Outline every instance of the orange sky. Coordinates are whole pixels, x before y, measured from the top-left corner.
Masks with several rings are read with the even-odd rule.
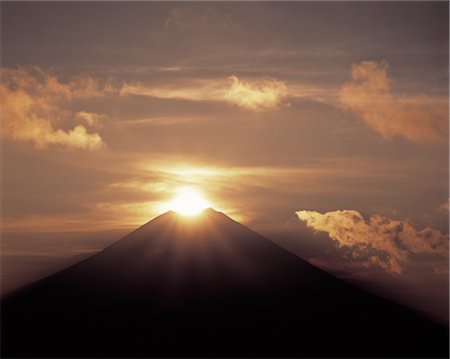
[[[3,255],[16,256],[12,264],[36,253],[52,256],[55,238],[37,245],[31,238],[39,233],[72,233],[64,246],[64,254],[98,250],[100,246],[74,240],[73,233],[119,230],[121,234],[155,217],[181,186],[198,186],[215,207],[256,230],[274,235],[290,233],[284,245],[327,268],[347,268],[353,277],[376,270],[388,275],[421,275],[422,280],[440,283],[448,277],[448,3],[335,2],[159,3],[155,2],[67,3],[2,3],[1,72],[0,92],[2,157],[2,213]],[[338,234],[343,230],[352,234],[352,243]],[[319,224],[326,217],[329,225]]]

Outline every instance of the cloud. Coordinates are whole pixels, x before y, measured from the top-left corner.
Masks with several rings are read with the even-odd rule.
[[[450,202],[448,199],[447,201],[438,206],[437,212],[438,211],[443,212],[447,214],[448,214],[449,210],[449,202]]]
[[[102,120],[104,120],[107,116],[103,114],[99,114],[90,112],[83,111],[79,111],[74,115],[78,118],[84,121],[89,125],[93,127],[101,127],[102,125]]]
[[[384,62],[363,61],[359,64],[352,64],[351,80],[342,86],[339,94],[342,107],[355,113],[361,117],[363,121],[384,137],[389,138],[396,136],[400,136],[412,141],[424,143],[441,143],[446,141],[448,136],[448,100],[440,100],[424,95],[408,97],[399,97],[392,93],[392,81],[388,72],[388,64]]]
[[[125,83],[122,87],[120,93],[121,96],[133,95],[150,97],[164,99],[176,99],[194,101],[218,101],[222,99],[225,92],[224,84],[223,81],[208,81],[199,80],[195,81],[191,81],[188,85],[184,84],[179,84],[153,87],[143,84],[138,83],[132,84]]]
[[[250,82],[244,81],[235,76],[231,76],[226,80],[198,80],[192,81],[187,85],[179,84],[160,87],[151,87],[141,84],[124,84],[121,89],[120,93],[122,96],[131,95],[145,96],[166,99],[179,99],[193,101],[211,101],[226,102],[248,110],[260,111],[278,108],[284,98],[287,94],[287,87],[284,82],[276,79],[270,78],[255,79]]]
[[[95,118],[94,114],[83,111],[79,112],[75,115],[64,107],[73,100],[96,96],[100,96],[111,89],[99,87],[98,83],[92,77],[76,77],[67,83],[62,83],[53,75],[45,72],[38,67],[26,69],[1,69],[0,101],[1,113],[1,135],[14,140],[33,143],[37,147],[42,148],[50,145],[54,145],[69,148],[96,150],[104,147],[104,143],[99,133],[89,133],[83,124],[75,124],[73,128],[68,130],[59,127],[70,121],[82,119],[92,125]]]
[[[231,82],[231,87],[227,92],[225,98],[230,102],[244,108],[254,110],[260,110],[277,108],[287,91],[286,85],[281,81],[274,79],[265,79],[258,83],[254,83],[252,84],[241,80],[235,76],[231,76],[229,79]]]
[[[408,260],[415,255],[428,255],[448,258],[448,236],[435,229],[427,227],[421,230],[415,229],[410,222],[390,219],[379,215],[372,215],[367,222],[359,211],[349,210],[341,210],[322,213],[314,211],[301,210],[296,213],[299,219],[315,231],[328,233],[329,237],[335,241],[339,247],[344,247],[349,249],[353,258],[362,260],[368,265],[375,265],[395,273],[401,273]]]

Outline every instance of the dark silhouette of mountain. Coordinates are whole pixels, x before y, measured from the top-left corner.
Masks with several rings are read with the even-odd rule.
[[[198,217],[186,218],[170,211],[152,220],[99,253],[69,268],[5,296],[2,301],[1,344],[2,357],[218,357],[448,357],[448,328],[428,321],[410,309],[377,297],[343,282],[322,271],[221,213],[208,208]]]

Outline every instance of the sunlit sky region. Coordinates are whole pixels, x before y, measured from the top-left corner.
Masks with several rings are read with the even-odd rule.
[[[448,311],[448,103],[449,59],[448,2],[11,2],[1,2],[1,68],[0,101],[1,112],[2,276],[8,289],[91,254],[168,209],[167,205],[185,188],[201,193],[205,202],[315,264],[338,276],[364,284],[383,293],[397,293],[399,297],[445,318]]]

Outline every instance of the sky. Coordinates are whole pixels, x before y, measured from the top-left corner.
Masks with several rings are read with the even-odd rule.
[[[449,13],[448,2],[1,2],[1,227],[2,291],[11,289],[88,256],[161,213],[181,187],[199,188],[216,208],[331,273],[444,318],[448,317],[448,238],[449,196],[448,181]]]

